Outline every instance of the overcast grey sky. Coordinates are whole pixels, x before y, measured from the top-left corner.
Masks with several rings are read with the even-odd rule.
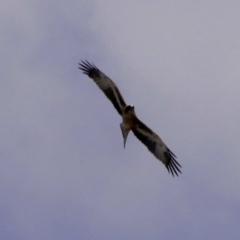
[[[239,240],[240,206],[240,150],[239,146],[240,126],[240,1],[107,1],[83,1],[79,0],[57,1],[3,0],[0,4],[0,70],[1,85],[0,94],[1,115],[0,120],[1,161],[0,174],[0,225],[1,239],[7,240],[98,239],[154,239]],[[158,134],[175,154],[183,168],[180,177],[173,178],[162,164],[130,133],[124,150],[120,126],[121,118],[108,100],[93,82],[78,69],[78,62],[83,59],[91,61],[117,84],[127,103],[134,104],[138,117]]]

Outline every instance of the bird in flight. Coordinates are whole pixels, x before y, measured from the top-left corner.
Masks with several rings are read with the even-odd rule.
[[[178,177],[178,173],[182,173],[180,172],[181,165],[176,161],[176,157],[174,154],[166,145],[157,134],[148,127],[141,121],[140,121],[136,115],[135,110],[133,105],[127,105],[124,100],[119,90],[116,85],[111,79],[98,69],[95,65],[90,63],[87,61],[81,61],[79,68],[85,74],[92,78],[93,80],[104,93],[106,96],[112,103],[115,108],[122,118],[122,122],[120,125],[124,141],[124,148],[125,148],[127,137],[130,129],[136,137],[144,144],[153,155],[165,165],[168,171],[174,176],[175,173]]]

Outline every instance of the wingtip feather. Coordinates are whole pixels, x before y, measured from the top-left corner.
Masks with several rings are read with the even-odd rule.
[[[92,64],[86,60],[85,61],[81,60],[81,62],[77,64],[79,64],[79,69],[82,70],[83,73],[89,76],[93,73],[95,73],[99,71],[99,69],[93,64]]]
[[[174,173],[177,177],[179,173],[182,173],[180,169],[181,167],[181,165],[177,162],[175,158],[177,157],[175,156],[177,155],[173,154],[173,152],[168,149],[168,153],[164,156],[166,156],[168,160],[166,164],[166,169],[167,167],[168,171],[172,173],[172,174],[174,178]]]

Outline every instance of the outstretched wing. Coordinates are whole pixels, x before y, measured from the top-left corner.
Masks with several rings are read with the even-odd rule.
[[[133,127],[132,130],[135,136],[147,147],[150,152],[154,154],[156,158],[160,160],[166,167],[169,173],[170,171],[173,177],[175,173],[178,177],[178,173],[181,173],[180,169],[181,165],[176,161],[176,157],[168,148],[158,135],[155,133],[142,122],[137,118],[136,117],[136,122]]]
[[[93,64],[91,64],[87,61],[81,61],[79,69],[81,69],[83,72],[85,74],[92,78],[93,80],[104,93],[107,97],[112,103],[120,115],[122,115],[122,110],[126,105],[126,104],[122,96],[115,83],[108,77],[102,72]]]

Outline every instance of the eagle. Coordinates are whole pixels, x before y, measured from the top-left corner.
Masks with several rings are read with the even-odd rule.
[[[124,149],[125,147],[127,138],[130,131],[131,130],[136,137],[144,144],[153,155],[165,165],[169,173],[173,175],[177,175],[182,172],[180,171],[181,165],[176,161],[176,157],[173,152],[169,149],[159,136],[141,121],[137,116],[133,105],[127,105],[122,96],[118,88],[114,82],[94,65],[85,60],[79,63],[79,69],[83,71],[83,73],[89,76],[97,85],[103,92],[106,96],[112,103],[115,108],[122,118],[122,122],[120,126],[122,133],[124,143]]]

